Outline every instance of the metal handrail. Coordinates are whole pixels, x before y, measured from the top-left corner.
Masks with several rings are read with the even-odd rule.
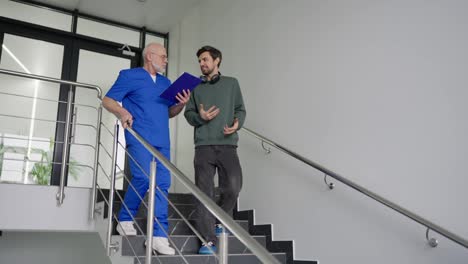
[[[192,230],[196,237],[200,239],[202,243],[208,243],[201,235],[197,229],[189,222],[188,217],[185,217],[177,208],[175,204],[170,201],[166,195],[163,195],[164,198],[173,209],[181,218],[181,220],[186,223],[190,230]],[[123,172],[122,178],[128,182],[128,187],[131,187],[136,193],[138,197],[141,201],[144,208],[148,209],[148,205],[138,193],[133,185],[130,180],[119,165],[115,165],[119,170]],[[119,144],[125,151],[128,156],[135,164],[142,173],[150,180],[153,176],[146,173],[137,160],[135,160],[122,143],[119,142]],[[158,219],[154,216],[154,221],[156,221],[161,228],[163,232],[165,232]],[[162,191],[159,187],[155,187],[157,191],[162,192]],[[212,252],[217,259],[219,257],[213,252]],[[169,238],[169,234],[167,234],[169,240],[171,241],[173,240]],[[183,257],[184,261],[187,262],[185,258]],[[177,247],[173,247],[178,251]],[[178,254],[182,255],[179,251]],[[228,263],[226,262],[219,262],[222,263]],[[222,248],[221,245],[220,243],[220,248]],[[221,238],[220,241],[221,243]]]
[[[91,198],[90,211],[89,216],[91,220],[95,218],[95,208],[97,201],[97,181],[99,158],[100,145],[101,129],[102,111],[103,109],[101,105],[98,109],[98,117],[96,127],[95,153],[95,157],[93,165],[94,167],[93,177],[92,182],[92,189]]]
[[[250,234],[241,227],[211,199],[205,194],[188,178],[182,172],[136,132],[131,127],[126,129],[155,157],[173,174],[177,177],[188,190],[225,226],[228,229],[248,248],[264,263],[275,263],[279,264],[278,260],[274,257],[262,246],[254,239],[250,235]]]
[[[95,85],[77,82],[63,80],[55,78],[43,76],[21,72],[4,69],[0,68],[0,73],[4,74],[18,77],[22,77],[35,80],[39,80],[49,82],[61,84],[66,84],[74,86],[79,87],[95,90],[97,93],[97,99],[102,100],[102,90],[99,86]],[[64,158],[68,155],[69,147],[68,142],[69,138],[68,137],[70,119],[69,108],[71,107],[72,103],[69,96],[67,111],[65,137],[63,149],[64,153],[63,158]],[[61,168],[60,186],[57,195],[57,199],[60,205],[63,202],[65,185],[64,184],[64,177],[65,169]],[[97,193],[96,185],[97,171],[97,167],[94,167],[93,179],[92,194],[92,201],[96,201]],[[100,127],[102,111],[98,111],[98,122],[96,127],[92,126],[96,131],[97,142],[99,142],[100,134]],[[91,202],[90,211],[90,216],[94,219],[95,207],[95,202]],[[99,157],[99,147],[100,146],[96,145],[95,152],[95,160],[94,165],[97,166],[97,161],[96,161]],[[64,121],[56,121],[58,124]],[[77,123],[74,125],[86,125]]]
[[[434,231],[460,245],[468,249],[468,242],[467,240],[428,220],[396,204],[369,190],[351,181],[317,163],[312,161],[265,137],[243,126],[242,130],[262,141],[270,145],[304,163],[314,168],[339,181],[350,187],[398,212],[419,223],[429,229]]]
[[[45,122],[62,124],[69,125],[67,124],[72,122],[63,121],[51,120],[50,119],[36,118],[32,119],[34,118],[20,116],[14,115],[4,114],[0,114],[0,116],[5,117],[15,118],[20,119],[32,120]],[[84,123],[78,123],[77,122],[73,123],[74,126],[78,126],[89,127],[97,131],[97,127],[93,125]],[[72,105],[71,103],[70,105]]]
[[[36,80],[40,80],[50,82],[62,84],[67,84],[75,86],[83,87],[84,88],[96,90],[98,94],[97,98],[102,99],[102,90],[99,86],[88,84],[77,82],[63,80],[39,75],[31,74],[15,71],[0,68],[0,73],[2,73],[14,76],[27,78]]]
[[[242,130],[264,142],[295,158],[356,190],[373,199],[400,213],[447,238],[467,248],[468,244],[467,240],[427,220],[361,186],[314,162],[309,160],[279,144],[245,127]],[[277,260],[267,253],[268,252],[253,239],[241,228],[223,211],[208,197],[203,193],[179,170],[162,155],[158,152],[134,131],[131,128],[127,130],[132,134],[178,178],[208,209],[212,213],[227,227],[254,253],[258,255],[261,260],[267,263],[277,263]],[[8,70],[0,68],[0,73],[20,77],[62,84],[67,84],[90,89],[97,90],[97,99],[102,100],[102,90],[99,86],[88,84],[63,80],[49,77]],[[95,201],[96,184],[93,184],[93,201]],[[58,196],[63,196],[64,186],[61,186]],[[94,202],[92,202],[91,213],[94,217]],[[97,178],[97,168],[94,168],[94,175],[93,179]],[[95,159],[97,159],[99,147],[96,147]],[[98,133],[100,130],[100,119],[97,126]],[[99,132],[96,138],[99,138]],[[97,167],[97,160],[95,164]]]
[[[62,163],[60,177],[60,190],[57,194],[57,200],[59,205],[63,204],[63,201],[65,197],[64,191],[63,191],[65,187],[65,177],[67,166],[64,166],[64,165],[68,159],[69,154],[70,152],[69,143],[70,139],[69,136],[71,124],[71,116],[72,106],[71,101],[73,100],[73,96],[74,94],[72,89],[69,89],[68,94],[68,98],[66,121],[65,126],[64,143],[62,147]]]
[[[17,137],[4,136],[0,135],[0,138],[7,139],[11,139],[23,141],[41,142],[48,143],[62,144],[65,142],[61,141],[53,141],[51,142],[50,140],[32,139],[23,138]],[[93,148],[91,149],[95,149],[95,146],[89,144],[83,143],[71,143],[70,141],[69,145],[83,146]]]
[[[23,98],[34,99],[49,102],[58,103],[62,103],[66,104],[67,103],[66,101],[54,100],[46,98],[29,96],[21,95],[12,93],[0,92],[1,95],[7,95],[15,97],[19,97]],[[94,106],[77,103],[73,102],[72,105],[76,106],[85,107],[93,109],[97,111],[98,109],[98,107],[94,107]]]
[[[90,168],[88,169],[94,170],[94,168],[88,165],[78,163],[74,164],[67,162],[69,163],[65,163],[66,166],[70,166],[71,165],[79,167]],[[4,157],[3,160],[11,161],[16,162],[24,162],[25,160],[25,159],[7,158]],[[30,159],[27,160],[30,162],[32,162],[41,164],[46,163],[45,161]],[[60,165],[63,163],[61,162],[49,162],[50,164],[55,165]],[[20,171],[18,170],[9,170],[12,171]]]
[[[112,164],[111,169],[112,167],[111,173],[109,193],[109,204],[108,211],[109,209],[108,225],[106,245],[107,251],[107,255],[111,257],[111,251],[118,246],[117,244],[113,243],[112,244],[111,237],[113,226],[112,224],[113,218],[112,216],[113,214],[115,187],[115,173],[116,169],[115,167],[117,163],[117,154],[118,148],[117,144],[118,136],[118,132],[119,130],[117,120],[116,123],[114,127],[114,135],[115,133],[112,155]]]
[[[116,143],[123,148],[128,156],[149,180],[149,187],[148,202],[144,201],[143,197],[140,196],[128,177],[124,173],[122,178],[129,183],[128,187],[133,189],[144,207],[147,211],[148,216],[154,215],[155,195],[156,191],[162,192],[162,190],[155,185],[156,177],[156,162],[154,156],[150,164],[150,175],[142,168],[137,160],[135,160],[122,143],[118,141],[118,134],[114,138],[113,150],[116,148]],[[159,220],[155,217],[147,217],[147,225],[146,234],[153,234],[153,221],[155,221],[159,226],[164,234],[168,237],[169,241],[174,247],[175,251],[181,256],[185,263],[189,263],[186,258],[182,253],[181,249],[177,247],[174,241],[170,238],[170,234],[166,231]],[[182,219],[187,225],[203,243],[208,243],[191,224],[188,219],[183,216],[173,203],[169,200],[167,196],[163,193],[163,197],[176,212],[180,215]],[[117,179],[117,172],[114,168],[112,171],[113,175],[110,177],[107,175],[102,166],[100,166],[104,174],[111,183]],[[151,264],[151,256],[154,249],[148,246],[146,249],[146,259],[145,263]],[[128,206],[124,203],[124,199],[117,191],[115,193],[122,203],[123,209],[129,211]],[[146,240],[146,244],[150,245],[152,244],[153,236],[149,235]],[[144,233],[139,225],[135,225],[142,235]],[[123,172],[119,165],[117,164],[111,166],[117,168]],[[107,240],[111,240],[111,233],[107,233]],[[134,216],[130,215],[133,222],[136,222]],[[213,252],[212,252],[218,260],[219,257]],[[111,159],[115,155],[108,155]],[[118,122],[113,126],[118,127]],[[118,129],[114,128],[114,131],[119,131]],[[137,259],[139,263],[141,263],[138,257]],[[126,233],[122,236],[126,237]],[[105,149],[105,146],[100,145]],[[222,242],[222,237],[219,241]],[[117,224],[121,224],[118,221]],[[137,257],[136,253],[134,257]],[[224,263],[228,262],[219,262]],[[225,240],[227,240],[226,236]]]

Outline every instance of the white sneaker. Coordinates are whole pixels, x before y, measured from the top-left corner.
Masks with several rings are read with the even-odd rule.
[[[160,254],[165,255],[175,255],[175,249],[171,248],[169,243],[168,238],[164,237],[153,237],[152,245],[152,249],[156,251]],[[145,241],[145,246],[147,246],[147,241]]]
[[[122,236],[136,236],[137,234],[137,233],[136,229],[135,229],[132,221],[121,221],[120,224],[118,224],[116,229],[118,233]]]

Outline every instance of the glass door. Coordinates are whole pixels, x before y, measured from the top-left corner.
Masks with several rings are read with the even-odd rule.
[[[0,74],[0,182],[6,182],[51,185],[59,185],[65,137],[65,125],[67,117],[68,91],[73,90],[72,127],[70,131],[70,155],[67,162],[68,168],[65,185],[75,187],[92,187],[97,119],[97,109],[101,104],[94,90],[62,84],[57,84]],[[58,31],[43,29],[6,20],[0,20],[0,68],[67,80],[97,85],[102,88],[103,96],[115,81],[120,70],[135,67],[139,64],[139,56],[131,56],[123,54],[118,44],[89,38],[73,37]],[[107,154],[112,152],[112,135],[102,127],[101,140],[105,151],[100,151],[98,174],[98,183],[101,188],[108,188],[109,184],[106,175],[110,175],[111,163]],[[125,159],[125,148],[119,148],[118,159],[118,174],[117,188],[122,190]],[[102,123],[112,132],[115,119],[113,115],[103,111]],[[120,132],[120,142],[124,145],[123,131]]]
[[[51,163],[56,131],[56,123],[60,85],[52,83],[5,75],[0,75],[0,135],[0,182],[31,184],[50,184]],[[0,32],[2,37],[1,48],[0,68],[61,79],[64,51],[64,45],[12,34]]]
[[[126,57],[113,51],[114,54],[107,54],[95,47],[91,50],[80,48],[78,52],[77,82],[89,83],[99,86],[102,90],[104,96],[115,81],[119,73],[123,69],[127,69],[136,64],[135,58],[130,57]],[[77,89],[75,97],[75,110],[76,122],[80,124],[91,124],[95,127],[77,125],[75,134],[74,141],[82,144],[91,145],[95,144],[97,112],[97,108],[101,103],[97,100],[96,91],[84,89]],[[104,189],[108,189],[110,185],[109,180],[111,169],[111,161],[110,154],[112,153],[113,137],[111,133],[115,123],[116,117],[103,109],[101,132],[101,143],[99,157],[98,180],[98,185]],[[94,160],[94,149],[83,145],[71,145],[70,159],[76,160],[92,168]],[[123,172],[125,165],[125,149],[121,146],[125,146],[124,131],[120,127],[119,136],[119,142],[123,145],[118,147],[117,162],[117,175],[116,188],[122,190],[124,185]],[[69,177],[68,182],[68,186],[82,187],[92,187],[92,169],[86,169],[86,171],[81,171],[79,178]],[[85,107],[79,107],[79,105],[91,105],[95,108]]]

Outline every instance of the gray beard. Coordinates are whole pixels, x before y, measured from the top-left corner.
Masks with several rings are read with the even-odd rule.
[[[154,63],[152,63],[153,68],[157,71],[155,72],[164,73],[165,71],[165,69]]]

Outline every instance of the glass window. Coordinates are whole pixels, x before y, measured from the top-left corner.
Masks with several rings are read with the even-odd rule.
[[[23,21],[48,27],[71,32],[72,19],[71,15],[51,10],[29,5],[11,1],[0,1],[0,15],[5,17]]]
[[[158,36],[150,34],[146,34],[145,39],[145,41],[146,45],[152,42],[160,43],[161,44],[165,46],[165,38]]]
[[[27,184],[49,184],[50,178],[51,160],[56,126],[55,122],[57,113],[57,100],[60,86],[58,84],[11,76],[1,74],[0,79],[0,136],[0,182],[21,182]],[[64,51],[64,46],[43,41],[13,35],[5,34],[2,46],[2,55],[0,63],[1,68],[51,77],[60,78]]]
[[[118,43],[127,44],[135,47],[139,47],[139,40],[140,32],[138,31],[110,25],[79,17],[77,27],[77,33],[80,34],[89,36],[110,41]]]
[[[77,80],[78,82],[95,84],[102,88],[103,95],[105,95],[116,79],[120,70],[130,68],[132,62],[128,59],[102,54],[81,49],[79,55],[78,73]],[[97,99],[96,93],[94,90],[78,88],[75,95],[76,110],[77,123],[96,126],[97,116],[96,109],[81,106],[88,105],[98,107],[100,103]],[[112,153],[113,142],[113,138],[105,128],[101,128],[101,149],[99,158],[99,162],[102,169],[98,169],[98,175],[97,182],[101,188],[109,188],[110,185],[108,177],[111,173],[111,167],[112,163],[108,153]],[[84,146],[72,144],[70,152],[70,158],[90,167],[93,167],[94,159],[94,149]],[[74,142],[82,144],[95,145],[96,130],[87,126],[77,126],[75,135]],[[79,173],[80,177],[68,177],[68,186],[79,187],[92,187],[92,170],[83,166]],[[116,189],[123,189],[123,176],[121,172],[124,168],[125,158],[125,150],[119,146],[117,157],[117,174]],[[102,119],[102,123],[112,132],[116,117],[104,109]],[[124,130],[120,126],[119,141],[125,146]]]

